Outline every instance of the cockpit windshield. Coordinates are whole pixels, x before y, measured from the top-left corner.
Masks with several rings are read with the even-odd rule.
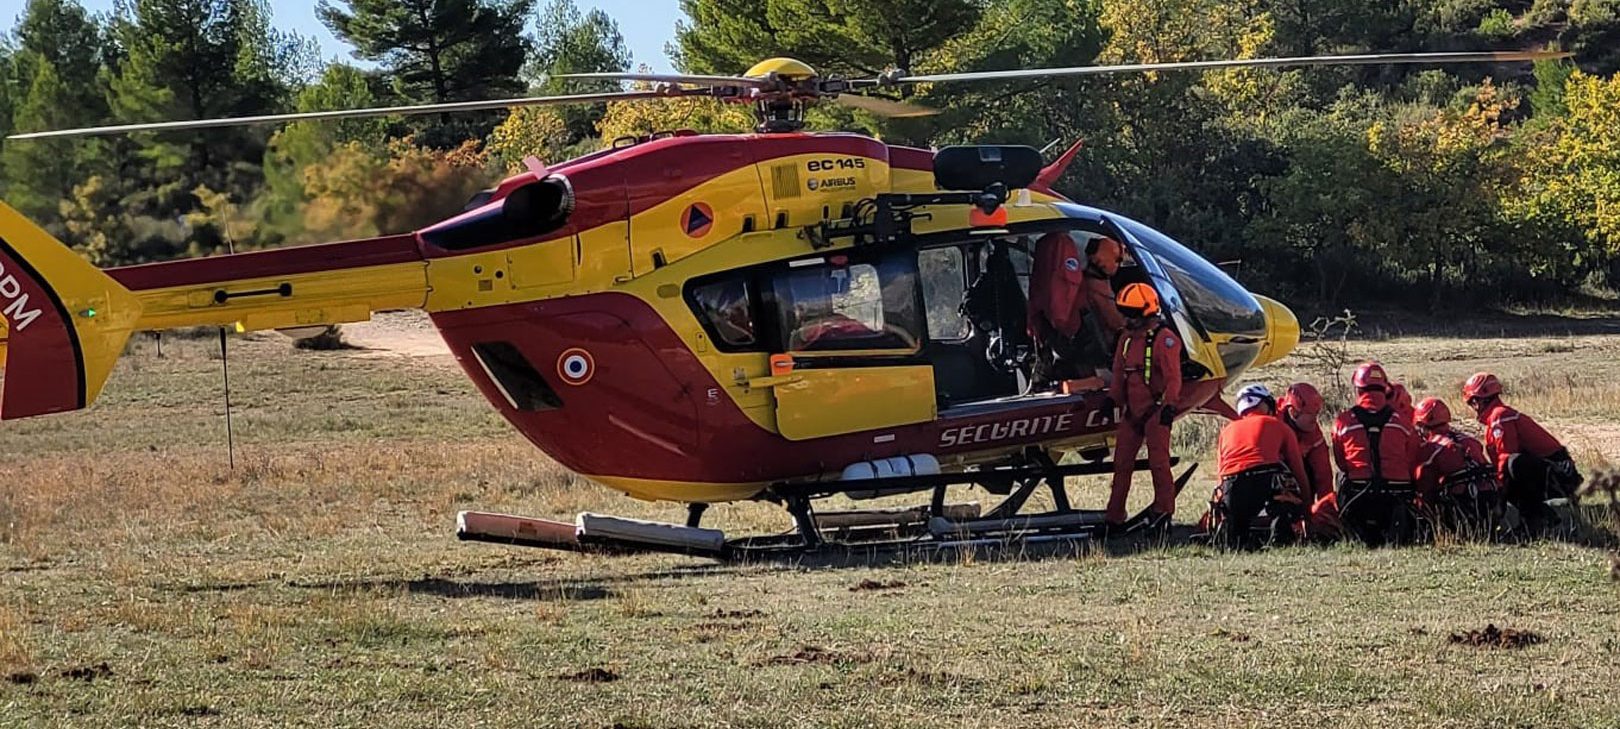
[[[1217,267],[1172,239],[1136,221],[1115,217],[1117,221],[1163,266],[1177,289],[1187,301],[1188,307],[1207,330],[1233,335],[1265,336],[1266,322],[1260,304],[1248,291]]]

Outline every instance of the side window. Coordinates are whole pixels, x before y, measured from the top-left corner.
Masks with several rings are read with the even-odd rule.
[[[966,291],[963,254],[960,248],[950,247],[920,251],[918,255],[918,265],[926,313],[927,328],[930,339],[937,341],[956,341],[967,337],[972,332],[969,323],[960,310]]]
[[[917,302],[917,270],[914,258],[907,254],[888,257],[880,261],[844,265],[826,264],[792,267],[776,275],[771,284],[785,351],[809,352],[851,350],[916,350],[919,345],[922,320]]]
[[[752,305],[751,286],[747,278],[734,277],[693,287],[690,291],[690,301],[700,321],[713,339],[724,348],[735,350],[753,349],[758,343],[758,339]]]

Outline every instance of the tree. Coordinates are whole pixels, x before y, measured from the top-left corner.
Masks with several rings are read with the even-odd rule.
[[[1591,243],[1595,255],[1620,256],[1620,75],[1604,79],[1577,72],[1568,79],[1564,100],[1568,114],[1555,120],[1548,130],[1524,156],[1528,161],[1524,182],[1524,197],[1513,203],[1513,209],[1542,224],[1579,230]]]
[[[98,123],[105,118],[107,109],[98,80],[101,65],[102,31],[77,3],[60,0],[31,0],[19,20],[16,32],[18,48],[10,58],[7,128],[32,131],[78,127]],[[59,140],[26,140],[8,143],[0,154],[0,168],[8,181],[7,198],[22,211],[53,229],[59,228],[58,201],[69,196],[81,177],[81,167],[93,159],[100,144]]]
[[[309,43],[295,35],[273,32],[268,23],[268,9],[263,0],[136,0],[120,7],[110,26],[119,57],[109,79],[108,103],[116,120],[128,122],[248,115],[282,111],[308,63]],[[174,229],[171,221],[199,221],[187,216],[203,207],[196,191],[205,189],[240,204],[253,198],[263,183],[262,165],[268,134],[263,128],[244,127],[179,133],[151,133],[109,139],[109,169],[92,172],[100,176],[94,195],[75,195],[70,204],[81,219],[103,219],[126,222],[125,239],[107,249],[131,251],[144,258],[164,258],[185,252],[208,252],[225,247],[224,231],[206,221]],[[81,209],[95,203],[116,206],[115,210]]]
[[[309,201],[304,182],[304,171],[326,160],[338,146],[355,143],[366,149],[382,149],[388,145],[390,120],[382,118],[295,122],[276,132],[270,139],[264,161],[265,189],[251,211],[265,221],[268,231],[276,237],[299,242],[308,242],[313,239],[303,230],[304,210]],[[318,81],[300,90],[293,105],[299,112],[373,107],[381,103],[372,88],[375,79],[367,72],[347,64],[335,63],[326,68]]]
[[[537,16],[535,27],[534,73],[539,83],[530,90],[537,94],[586,93],[608,93],[620,90],[621,85],[614,81],[588,83],[568,82],[550,77],[571,73],[612,72],[627,71],[630,67],[631,57],[616,22],[599,8],[582,14],[572,0],[552,0]],[[568,145],[595,138],[598,124],[606,111],[606,104],[557,106],[545,114],[530,113],[520,124],[553,117],[561,119],[567,129]]]
[[[928,53],[976,26],[985,4],[974,0],[771,0],[748,2],[741,0],[682,0],[681,7],[691,22],[677,24],[677,60],[685,70],[700,73],[740,73],[764,58],[786,54],[810,64],[823,74],[875,75],[892,68],[922,71]]]
[[[106,107],[97,79],[100,70],[104,42],[101,29],[82,6],[72,0],[30,0],[15,30],[20,53],[42,60],[52,66],[62,89],[62,100],[70,106],[62,112],[86,123],[101,119],[105,115]],[[20,70],[31,76],[35,70],[26,68],[26,62]]]
[[[408,101],[437,103],[509,97],[525,91],[520,74],[529,56],[529,44],[522,31],[536,0],[320,0],[316,14],[340,38],[356,47],[355,57],[379,63],[393,80],[395,92]],[[447,115],[417,120],[422,126],[421,139],[434,147],[453,147],[466,138],[483,138],[495,123],[494,114],[463,115],[452,118]]]

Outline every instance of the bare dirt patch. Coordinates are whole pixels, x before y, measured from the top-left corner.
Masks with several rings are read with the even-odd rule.
[[[1505,648],[1514,649],[1527,647],[1545,642],[1545,638],[1535,632],[1510,628],[1500,629],[1492,623],[1482,630],[1471,630],[1460,633],[1452,633],[1447,640],[1451,643],[1483,648]]]
[[[853,653],[831,650],[813,645],[807,645],[799,648],[790,654],[774,656],[766,660],[763,665],[805,665],[862,664],[872,662],[873,656],[863,653]]]
[[[342,340],[352,347],[359,349],[356,356],[369,357],[383,357],[396,356],[429,358],[450,356],[449,350],[425,313],[413,312],[379,312],[371,321],[342,325]]]
[[[96,664],[76,667],[62,670],[59,674],[62,678],[92,682],[99,679],[106,679],[112,677],[113,671],[107,662],[101,662]]]
[[[737,620],[764,617],[765,613],[761,610],[755,609],[738,610],[716,609],[707,616],[715,620]]]
[[[864,579],[855,585],[850,587],[848,591],[855,592],[865,592],[895,590],[907,587],[907,583],[899,580],[887,581],[888,582],[869,579]]]
[[[579,683],[607,683],[619,680],[621,676],[611,670],[599,667],[594,667],[556,677],[561,680]]]

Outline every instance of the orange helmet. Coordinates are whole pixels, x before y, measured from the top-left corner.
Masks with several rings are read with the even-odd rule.
[[[1447,405],[1440,398],[1428,397],[1419,402],[1416,406],[1414,420],[1417,425],[1426,428],[1436,428],[1448,424],[1451,420],[1451,414]]]
[[[1090,239],[1086,246],[1086,252],[1088,259],[1097,269],[1110,276],[1117,272],[1123,260],[1123,249],[1118,241],[1108,237]]]
[[[1358,390],[1377,390],[1389,392],[1390,386],[1388,376],[1381,364],[1375,361],[1370,361],[1357,368],[1352,377],[1352,386]]]
[[[1467,400],[1473,400],[1477,398],[1487,398],[1500,395],[1502,391],[1502,385],[1494,374],[1487,372],[1479,372],[1469,377],[1463,386],[1462,393]]]
[[[1132,283],[1123,288],[1118,295],[1116,303],[1123,312],[1129,315],[1140,317],[1150,317],[1156,315],[1160,312],[1160,303],[1158,295],[1153,288],[1143,283]]]
[[[1311,383],[1299,382],[1289,386],[1279,404],[1281,409],[1290,410],[1312,419],[1319,415],[1324,407],[1324,401],[1318,390]]]

